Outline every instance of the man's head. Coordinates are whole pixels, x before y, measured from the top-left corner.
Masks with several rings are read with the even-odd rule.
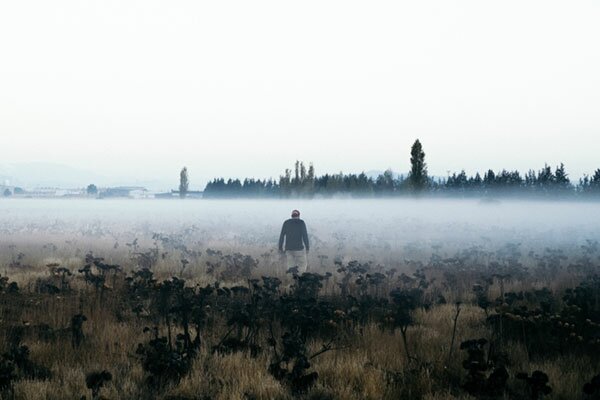
[[[300,216],[300,212],[297,210],[293,210],[291,216],[293,218],[299,218]]]

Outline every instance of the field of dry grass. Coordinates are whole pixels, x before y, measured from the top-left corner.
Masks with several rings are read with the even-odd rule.
[[[598,271],[600,250],[593,240],[553,248],[535,241],[516,243],[484,239],[470,246],[418,240],[391,247],[374,239],[360,247],[361,241],[349,233],[316,237],[310,256],[311,273],[319,284],[314,298],[300,292],[302,277],[286,272],[281,259],[266,236],[248,230],[235,237],[216,225],[208,228],[179,225],[159,233],[143,225],[125,228],[99,223],[87,225],[5,228],[0,235],[0,269],[3,279],[0,297],[0,353],[4,353],[1,373],[2,399],[68,399],[93,398],[85,379],[91,372],[108,371],[112,378],[103,385],[98,398],[115,399],[399,399],[536,398],[559,399],[598,398],[583,393],[583,385],[599,373],[600,305],[597,298],[584,298],[588,308],[574,312],[573,298],[564,297],[568,290],[589,282]],[[175,335],[185,333],[179,313],[170,302],[166,310],[155,304],[165,279],[182,278],[195,297],[206,286],[214,291],[203,299],[200,343],[184,353],[189,358],[180,374],[155,384],[150,383],[158,374],[143,363],[150,357],[137,351],[140,344],[152,343],[153,333],[144,333],[145,328],[158,328],[155,338],[173,336],[170,356],[176,353]],[[319,353],[301,373],[317,373],[311,382],[297,391],[292,377],[280,378],[270,368],[278,351],[286,351],[281,337],[294,326],[255,304],[268,298],[274,308],[284,307],[282,298],[298,302],[323,302],[311,328],[298,325],[306,355]],[[464,341],[483,338],[490,342],[482,348],[487,363],[479,370],[480,388],[468,390],[468,383],[476,374],[464,366],[470,351],[459,348]],[[261,322],[245,322],[239,329],[247,347],[227,348],[219,345],[235,335],[236,317],[246,311]],[[27,362],[48,369],[46,376],[27,374],[25,364],[8,354],[22,345],[28,348]],[[543,395],[517,373],[545,372],[551,392]],[[133,290],[134,275],[145,268],[153,274],[147,299]],[[504,369],[508,374],[500,390],[494,391],[488,379],[495,369]],[[84,314],[81,344],[74,344],[73,316]],[[276,277],[281,281],[272,295],[265,294],[261,276]],[[571,327],[565,335],[558,328],[571,318],[591,322],[588,328]],[[418,296],[415,305],[393,297],[395,288],[398,296]],[[284,363],[291,369],[302,358],[297,354]],[[230,288],[250,288],[250,293],[232,294]],[[263,290],[259,301],[252,297],[256,290]],[[578,300],[587,295],[581,288]],[[543,340],[553,344],[537,346]],[[166,301],[175,301],[178,292]]]

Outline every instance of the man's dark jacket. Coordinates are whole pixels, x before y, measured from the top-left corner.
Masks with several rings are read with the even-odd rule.
[[[292,218],[285,221],[282,228],[279,240],[279,250],[283,250],[284,239],[285,237],[285,250],[296,251],[303,250],[305,245],[307,252],[309,249],[309,244],[306,225],[304,221],[298,218]]]

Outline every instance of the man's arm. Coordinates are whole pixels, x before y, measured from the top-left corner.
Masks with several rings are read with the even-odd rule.
[[[283,251],[284,235],[285,237],[286,232],[285,228],[286,226],[284,222],[280,235],[278,245],[279,251]]]
[[[303,228],[302,237],[307,253],[309,250],[309,242],[306,225],[304,222],[303,225],[302,230]]]

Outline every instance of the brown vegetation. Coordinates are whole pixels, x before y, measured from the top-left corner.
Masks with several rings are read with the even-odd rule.
[[[302,277],[282,269],[279,258],[267,249],[265,238],[228,240],[183,230],[170,234],[139,230],[135,235],[98,230],[59,240],[57,234],[4,235],[1,247],[0,337],[2,398],[28,399],[133,398],[185,399],[384,399],[517,398],[580,399],[596,395],[600,340],[600,284],[598,279],[599,245],[590,240],[577,249],[537,249],[514,243],[451,248],[433,244],[411,244],[404,249],[404,259],[383,250],[371,249],[360,262],[343,258],[345,250],[353,251],[343,236],[316,243],[313,265],[321,265]]]

